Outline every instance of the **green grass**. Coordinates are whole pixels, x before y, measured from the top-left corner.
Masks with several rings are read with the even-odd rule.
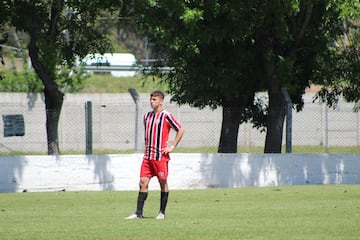
[[[167,218],[163,221],[155,220],[159,205],[159,191],[151,191],[145,206],[145,219],[137,220],[123,220],[135,210],[137,191],[70,192],[30,193],[7,193],[0,194],[0,236],[1,240],[14,239],[74,239],[78,240],[107,239],[252,239],[256,240],[265,239],[287,240],[292,239],[324,239],[328,240],[337,239],[349,240],[354,239],[360,239],[360,185],[310,185],[306,186],[260,187],[229,189],[184,190],[171,190],[167,212]]]
[[[140,93],[148,93],[154,90],[160,90],[165,91],[166,89],[165,85],[161,83],[159,79],[151,77],[145,77],[141,75],[134,77],[123,77],[119,78],[113,77],[109,74],[95,74],[84,80],[84,87],[81,91],[81,93],[123,93],[128,92],[128,88],[134,88]]]

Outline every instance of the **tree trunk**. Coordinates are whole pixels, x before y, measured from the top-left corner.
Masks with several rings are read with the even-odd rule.
[[[265,70],[269,99],[269,106],[267,119],[266,126],[267,129],[265,143],[264,153],[281,153],[282,145],[282,140],[284,121],[286,110],[285,100],[281,90],[282,88],[282,84],[281,80],[278,75],[276,67],[277,59],[276,54],[274,54],[276,48],[275,45],[276,41],[274,35],[274,25],[273,21],[269,21],[265,29],[267,29],[264,34],[262,47],[264,56],[263,57],[263,62]]]
[[[47,143],[48,148],[48,155],[59,155],[60,153],[59,143],[58,136],[58,124],[62,107],[63,101],[63,95],[61,92],[57,91],[50,91],[46,89],[44,91],[45,96],[46,118]]]
[[[264,153],[281,153],[282,145],[282,141],[284,121],[285,116],[286,112],[286,106],[283,94],[280,89],[279,91],[269,93],[269,110],[267,122],[267,129],[265,143]]]
[[[46,67],[46,64],[42,63],[39,57],[38,50],[36,44],[36,40],[33,38],[31,38],[28,45],[29,55],[30,56],[32,65],[39,78],[40,78],[44,86],[45,103],[46,113],[46,123],[48,154],[51,155],[59,155],[60,153],[58,137],[58,124],[62,107],[64,94],[59,90],[54,78],[54,73],[51,72],[52,67]],[[55,70],[55,66],[53,69]]]
[[[241,118],[241,114],[244,108],[240,105],[234,105],[228,104],[230,105],[224,105],[223,108],[223,118],[222,123],[220,140],[218,148],[218,152],[221,153],[236,153],[237,151],[237,143],[239,127]]]
[[[276,71],[276,66],[274,58],[265,58],[265,68],[267,76],[268,87],[269,103],[269,107],[267,120],[266,127],[267,129],[265,143],[264,153],[281,153],[282,145],[282,141],[284,121],[285,116],[286,112],[286,108],[285,99],[282,93],[281,88],[282,87],[280,81],[277,76]]]

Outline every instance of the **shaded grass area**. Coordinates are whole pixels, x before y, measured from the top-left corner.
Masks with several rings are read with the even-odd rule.
[[[135,211],[137,192],[133,191],[73,192],[27,193],[12,193],[0,194],[0,233],[1,239],[121,239],[284,239],[360,239],[360,229],[357,225],[360,221],[360,185],[309,185],[307,186],[261,187],[226,189],[186,190],[175,190],[171,191],[168,205],[167,216],[164,221],[155,220],[159,205],[159,191],[151,191],[145,206],[145,219],[137,220],[124,220],[123,218]]]

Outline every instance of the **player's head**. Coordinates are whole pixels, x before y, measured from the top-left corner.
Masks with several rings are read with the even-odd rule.
[[[153,91],[150,95],[150,102],[151,106],[155,111],[160,110],[161,112],[163,102],[164,100],[164,93],[160,91]]]
[[[165,96],[163,92],[158,90],[154,91],[150,94],[150,97],[159,97],[160,99],[164,99]]]

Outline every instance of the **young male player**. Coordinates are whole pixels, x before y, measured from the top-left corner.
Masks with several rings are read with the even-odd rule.
[[[157,219],[165,219],[165,212],[168,200],[169,190],[167,181],[168,173],[168,161],[171,159],[169,155],[174,149],[182,138],[184,131],[181,125],[172,114],[163,109],[164,93],[160,91],[155,91],[150,94],[150,103],[152,110],[144,115],[145,137],[145,151],[140,171],[139,191],[138,195],[136,212],[125,219],[136,219],[143,218],[143,207],[148,195],[148,187],[150,180],[153,176],[157,177],[159,182],[161,191],[160,202],[160,210],[156,218]],[[175,130],[176,132],[175,138],[171,144],[168,143],[169,134],[171,129]]]

